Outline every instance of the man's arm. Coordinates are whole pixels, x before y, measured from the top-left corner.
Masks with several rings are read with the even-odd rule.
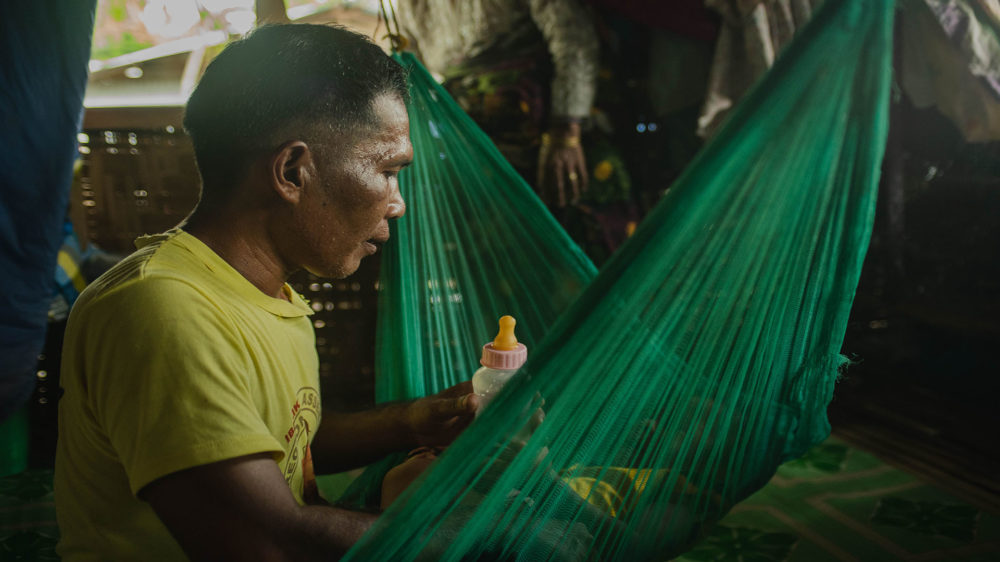
[[[464,382],[435,395],[413,401],[387,404],[368,411],[349,413],[324,411],[322,420],[311,445],[313,463],[318,474],[338,472],[366,465],[391,453],[423,446],[448,446],[474,418],[479,399],[472,393],[471,382]]]
[[[269,454],[246,456],[183,470],[157,479],[139,491],[139,497],[148,502],[190,558],[195,561],[202,560],[336,560],[346,552],[375,521],[375,514],[355,512],[324,506],[298,506],[277,464]]]

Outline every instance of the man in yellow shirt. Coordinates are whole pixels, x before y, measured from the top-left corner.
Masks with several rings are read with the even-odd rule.
[[[67,560],[287,560],[330,559],[341,555],[372,523],[375,516],[313,503],[313,462],[319,472],[334,472],[365,464],[393,451],[448,444],[472,419],[477,403],[466,384],[436,396],[350,415],[322,413],[310,307],[285,282],[296,269],[338,279],[350,274],[389,237],[388,221],[405,213],[396,176],[411,160],[405,71],[363,37],[338,28],[308,25],[267,26],[230,45],[212,62],[187,105],[185,126],[192,138],[203,185],[199,206],[180,228],[138,241],[139,250],[85,289],[70,316],[64,351],[56,475],[56,505],[62,536],[58,552]]]

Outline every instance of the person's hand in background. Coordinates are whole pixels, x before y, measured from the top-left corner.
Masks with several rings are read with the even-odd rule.
[[[542,135],[539,159],[537,187],[540,196],[547,205],[561,207],[577,202],[586,189],[589,180],[586,162],[580,139],[580,123],[569,121],[563,124],[555,125]]]

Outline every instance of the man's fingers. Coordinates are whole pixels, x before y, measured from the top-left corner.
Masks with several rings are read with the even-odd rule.
[[[432,416],[436,419],[443,420],[458,416],[464,416],[474,414],[479,404],[479,397],[474,394],[467,394],[457,398],[446,398],[434,399],[430,406]]]
[[[464,396],[473,392],[473,389],[471,381],[464,381],[446,389],[438,393],[436,396],[440,398],[458,398]]]
[[[464,397],[465,402],[464,407],[468,412],[475,413],[479,408],[481,399],[478,395],[470,393]]]

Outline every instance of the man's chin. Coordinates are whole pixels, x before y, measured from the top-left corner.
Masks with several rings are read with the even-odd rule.
[[[350,255],[344,256],[340,260],[310,267],[304,267],[308,272],[317,277],[328,279],[343,279],[355,273],[359,268],[363,259],[370,254],[362,249]]]
[[[360,262],[356,262],[356,263],[337,268],[305,268],[309,273],[316,277],[323,279],[335,279],[337,280],[346,278],[355,273],[360,268]]]

